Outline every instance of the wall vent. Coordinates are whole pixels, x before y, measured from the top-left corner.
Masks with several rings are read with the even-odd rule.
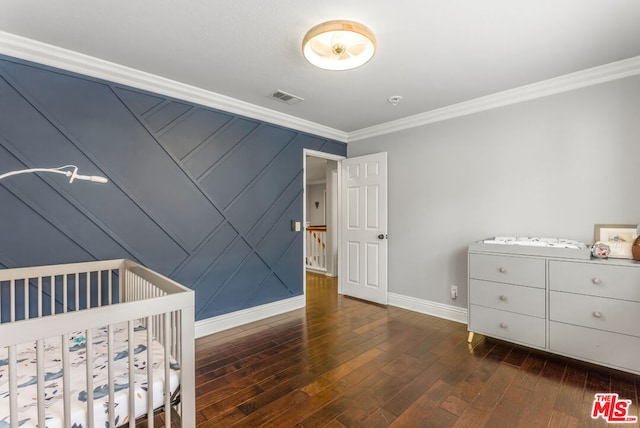
[[[294,95],[280,90],[270,93],[267,97],[280,102],[290,105],[296,104],[305,100],[302,98]]]

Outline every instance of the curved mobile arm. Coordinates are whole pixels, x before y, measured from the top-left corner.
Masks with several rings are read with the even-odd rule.
[[[64,175],[69,178],[69,183],[72,183],[75,179],[88,181],[98,183],[106,183],[109,181],[105,178],[100,176],[90,176],[77,174],[78,167],[74,165],[66,165],[58,168],[35,168],[13,171],[5,173],[0,175],[0,180],[15,175],[27,173],[44,172],[55,173]]]

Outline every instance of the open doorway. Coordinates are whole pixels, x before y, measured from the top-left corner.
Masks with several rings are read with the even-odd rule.
[[[306,155],[305,182],[305,269],[310,272],[318,273],[333,277],[337,276],[337,236],[338,226],[337,193],[338,181],[337,176],[338,164],[335,160]]]
[[[304,288],[306,293],[306,272],[334,277],[338,276],[339,220],[339,162],[344,157],[310,150],[304,150],[304,221],[303,225],[304,237],[304,247],[303,268],[305,272],[305,284]]]
[[[343,157],[304,149],[303,156],[303,175],[305,196],[303,216],[305,228],[303,243],[303,287],[306,296],[306,280],[307,264],[311,264],[307,256],[312,254],[311,250],[307,251],[307,235],[310,241],[318,241],[312,235],[312,224],[307,219],[308,213],[318,209],[318,219],[312,221],[320,226],[324,219],[327,235],[324,245],[326,262],[323,275],[338,275],[338,293],[382,304],[388,304],[388,247],[387,240],[388,212],[387,152],[376,153],[347,159]],[[310,187],[321,182],[324,171],[326,189],[315,189],[312,196]],[[320,165],[316,173],[309,170],[316,162]],[[325,210],[319,209],[324,200]],[[311,178],[307,182],[307,172]]]

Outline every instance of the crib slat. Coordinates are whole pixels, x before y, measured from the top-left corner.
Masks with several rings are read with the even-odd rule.
[[[114,359],[114,337],[113,326],[109,325],[107,329],[108,339],[108,356],[107,360],[108,374],[108,393],[109,395],[108,412],[109,427],[115,427],[115,415],[114,413],[115,401],[114,397],[115,393],[115,381],[113,364],[114,364],[113,357]]]
[[[182,367],[183,363],[183,355],[182,334],[180,333],[177,336],[177,342],[178,350],[177,355],[178,361],[181,367]],[[182,332],[183,327],[182,324],[183,314],[182,310],[178,311],[177,310],[178,315],[177,322],[177,331]]]
[[[55,301],[56,281],[56,277],[51,275],[50,280],[50,307],[51,311],[50,314],[53,315],[56,313],[55,310]]]
[[[113,298],[113,293],[112,274],[110,270],[106,272],[108,273],[107,279],[108,285],[108,297],[109,303],[110,305],[114,303]]]
[[[79,311],[80,309],[80,285],[79,281],[76,281],[75,284],[75,311]]]
[[[177,313],[173,310],[171,317],[171,331],[172,335],[171,340],[171,353],[172,355],[176,355],[177,347],[176,349],[177,344],[176,337],[177,328],[176,323],[176,317]]]
[[[88,280],[85,284],[86,296],[85,300],[86,302],[86,309],[90,309],[91,307],[91,293],[89,281]]]
[[[93,404],[94,397],[93,393],[94,389],[93,384],[93,357],[94,357],[93,353],[92,330],[88,329],[85,336],[86,340],[86,382],[87,404],[87,426],[90,428],[94,428],[94,402]]]
[[[164,393],[165,427],[170,428],[171,422],[171,399],[170,376],[170,343],[171,333],[170,329],[171,317],[171,312],[166,312],[164,315],[164,376],[165,379],[164,384]]]
[[[29,279],[25,277],[24,282],[24,319],[28,319],[30,318],[29,309]]]
[[[10,319],[12,323],[16,320],[16,316],[15,311],[16,313],[15,301],[16,297],[15,296],[15,280],[11,280],[10,283]]]
[[[128,323],[128,367],[129,389],[128,415],[130,428],[135,428],[135,398],[136,393],[135,386],[135,377],[134,354],[135,347],[134,330],[134,320],[130,320]]]
[[[130,272],[126,270],[125,276],[124,278],[120,277],[119,278],[119,283],[121,299],[121,302],[129,302],[130,300],[129,292]]]
[[[180,308],[181,318],[180,324],[181,348],[181,361],[180,378],[181,390],[180,394],[181,400],[180,408],[181,424],[184,427],[196,427],[196,410],[195,405],[196,401],[195,392],[195,340],[194,335],[195,331],[193,323],[195,316],[194,306]]]
[[[130,300],[129,292],[130,284],[129,286],[130,280],[130,272],[128,271],[127,270],[124,277],[119,277],[119,283],[120,291],[122,298],[121,297],[121,302],[129,302]]]
[[[132,273],[128,273],[127,282],[126,284],[127,288],[127,293],[128,301],[135,301],[137,291],[137,287],[135,282],[135,278]]]
[[[17,382],[17,360],[16,345],[8,346],[9,389],[10,397],[10,428],[17,428],[19,419],[18,414],[18,405]]]
[[[98,307],[101,307],[102,305],[102,281],[100,273],[98,271],[97,278],[98,298]],[[89,273],[86,275],[90,275]],[[89,280],[89,276],[88,279],[86,280]]]
[[[42,276],[38,277],[38,295],[36,296],[36,300],[37,300],[36,304],[38,307],[38,318],[42,317]]]
[[[153,396],[153,326],[152,317],[147,317],[147,416],[148,428],[154,428],[154,420],[153,413],[154,415]]]
[[[160,315],[156,315],[158,316],[154,316],[154,331],[156,336],[161,341],[164,336],[164,332],[163,328],[162,319]]]
[[[44,341],[40,339],[36,341],[37,371],[37,400],[38,422],[38,427],[45,427],[45,372],[44,361],[45,363],[44,354]]]
[[[125,296],[124,291],[125,286],[124,283],[126,279],[125,276],[126,276],[125,272],[129,273],[128,269],[125,269],[124,262],[118,270],[118,294],[120,297],[121,302],[126,301],[127,301]]]
[[[63,278],[63,313],[67,313],[68,311],[68,275],[64,275]],[[76,283],[77,281],[77,274],[76,276]]]
[[[63,401],[64,407],[64,426],[71,426],[70,397],[70,372],[69,349],[69,338],[67,334],[62,334],[62,358],[63,366],[62,364],[63,374],[63,391],[64,397]]]

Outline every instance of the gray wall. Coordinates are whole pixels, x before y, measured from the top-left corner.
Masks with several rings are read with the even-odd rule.
[[[322,226],[326,225],[326,209],[325,192],[327,188],[326,183],[318,184],[307,185],[307,214],[306,221],[312,226]],[[316,209],[315,202],[319,203]]]
[[[389,166],[389,292],[462,307],[467,305],[466,274],[466,247],[469,242],[497,235],[528,235],[571,238],[591,243],[595,223],[640,224],[640,76],[624,79],[487,111],[348,144],[348,157],[384,151],[388,152]],[[450,284],[458,284],[460,297],[454,301],[449,298]]]

